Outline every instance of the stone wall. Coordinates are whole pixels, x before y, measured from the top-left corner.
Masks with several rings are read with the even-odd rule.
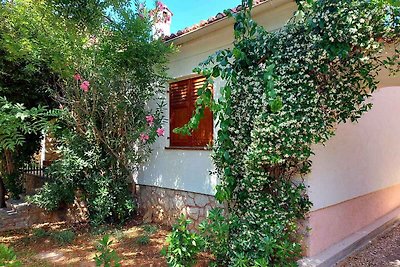
[[[24,228],[28,228],[36,224],[59,222],[82,222],[87,220],[86,216],[87,212],[86,207],[83,202],[74,201],[76,202],[69,207],[53,212],[45,212],[44,210],[26,202],[22,201],[14,202],[16,201],[7,201],[7,209],[0,209],[0,232],[5,231],[19,229]]]
[[[139,209],[142,214],[144,214],[144,218],[145,222],[154,222],[169,225],[174,225],[176,218],[183,214],[195,223],[191,226],[197,225],[206,218],[209,210],[217,206],[217,203],[214,196],[182,191],[151,186],[140,185],[138,190],[139,200]]]

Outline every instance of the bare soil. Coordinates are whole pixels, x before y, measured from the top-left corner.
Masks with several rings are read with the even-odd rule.
[[[349,256],[348,258],[336,265],[340,267],[357,266],[374,266],[385,267],[400,266],[400,225],[397,226],[386,232],[380,235],[376,238],[370,241],[365,247]]]
[[[122,260],[122,266],[149,267],[167,266],[165,258],[159,253],[165,244],[165,239],[170,230],[169,228],[162,226],[156,225],[157,231],[150,235],[150,242],[147,244],[141,244],[138,239],[145,234],[142,225],[134,221],[128,225],[118,229],[114,228],[109,228],[103,231],[100,229],[93,229],[86,225],[79,224],[73,225],[69,225],[62,223],[57,223],[38,225],[29,229],[19,230],[0,233],[0,242],[8,246],[13,248],[17,255],[18,260],[22,261],[22,266],[39,267],[62,266],[75,266],[90,267],[95,266],[93,259],[97,252],[96,247],[97,242],[106,234],[110,235],[113,241],[112,247],[117,253]],[[43,228],[48,233],[52,233],[66,229],[73,230],[76,236],[74,240],[71,244],[61,245],[54,240],[51,236],[39,237],[34,232],[39,228]],[[198,266],[207,266],[207,256],[199,261]]]

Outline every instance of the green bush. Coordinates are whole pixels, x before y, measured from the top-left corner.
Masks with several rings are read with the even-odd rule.
[[[18,261],[16,256],[12,248],[8,248],[8,247],[2,244],[0,244],[0,266],[9,267],[17,267],[21,266],[21,263]]]
[[[34,229],[32,233],[33,237],[38,238],[38,239],[43,238],[49,236],[49,233],[45,230],[41,228],[37,228],[35,229]]]
[[[38,206],[51,211],[68,204],[73,203],[76,193],[79,192],[79,196],[86,201],[90,222],[95,226],[106,223],[120,223],[126,220],[132,215],[136,208],[136,204],[131,192],[129,190],[129,184],[127,180],[128,174],[120,169],[116,168],[110,168],[110,155],[88,138],[83,138],[75,134],[68,131],[60,131],[57,135],[62,145],[61,149],[63,157],[52,165],[49,170],[49,175],[53,179],[44,185],[36,195],[32,197],[31,201]]]
[[[62,114],[54,123],[53,135],[56,139],[61,158],[51,166],[50,175],[53,179],[31,200],[37,205],[48,210],[54,210],[66,204],[70,204],[78,193],[87,202],[89,218],[92,224],[97,225],[105,223],[121,223],[130,218],[136,208],[136,202],[130,191],[134,182],[132,176],[148,159],[154,142],[163,136],[163,117],[165,85],[169,79],[167,75],[167,61],[174,47],[153,36],[153,20],[147,11],[136,1],[132,4],[125,0],[95,2],[91,7],[90,17],[97,17],[96,23],[86,20],[85,3],[67,4],[52,4],[60,1],[35,1],[28,3],[17,1],[12,7],[22,12],[26,19],[36,25],[38,18],[48,31],[45,39],[38,35],[35,28],[28,24],[20,23],[22,35],[11,39],[9,45],[18,51],[20,49],[15,40],[20,38],[36,51],[34,55],[49,60],[61,76],[56,78],[58,84],[47,91],[58,101]],[[13,23],[6,23],[13,32]],[[158,101],[157,106],[149,104]]]
[[[184,215],[182,215],[174,226],[172,231],[167,237],[168,246],[163,248],[162,253],[165,257],[166,255],[168,265],[172,267],[187,267],[194,266],[197,261],[197,256],[199,252],[203,251],[204,247],[204,242],[202,238],[196,233],[188,231],[188,227],[191,223],[191,221],[186,219]]]
[[[39,193],[31,197],[28,197],[27,200],[33,203],[39,207],[49,211],[53,211],[58,209],[63,206],[73,203],[75,194],[71,184],[68,184],[66,180],[57,180],[57,182],[47,182],[40,188]]]
[[[97,267],[103,266],[106,267],[117,267],[121,266],[120,261],[120,259],[115,251],[110,248],[112,244],[112,242],[109,235],[105,235],[98,243],[97,247],[96,247],[99,253],[98,255],[97,253],[94,259]]]
[[[73,231],[69,230],[63,230],[63,231],[52,233],[51,236],[59,245],[63,245],[70,244],[74,241],[75,237],[75,233]]]
[[[229,246],[228,242],[230,226],[228,221],[223,215],[223,209],[216,208],[211,210],[210,211],[208,217],[199,226],[200,233],[204,240],[206,249],[210,251],[214,255],[216,259],[215,264],[220,266],[221,265],[226,265],[227,261]]]
[[[23,193],[23,188],[22,184],[23,184],[22,178],[22,174],[18,171],[15,171],[15,172],[3,176],[4,182],[5,185],[8,190],[9,195],[10,193],[11,198],[16,200],[20,199],[20,194]]]

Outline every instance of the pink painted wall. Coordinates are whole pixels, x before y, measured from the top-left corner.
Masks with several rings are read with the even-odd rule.
[[[308,241],[308,256],[312,256],[317,254],[343,239],[373,222],[393,210],[400,206],[400,184],[386,189],[381,190],[359,197],[325,208],[310,213],[309,225],[312,229]]]

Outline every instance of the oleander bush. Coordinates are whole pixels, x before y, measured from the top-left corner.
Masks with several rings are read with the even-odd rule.
[[[9,34],[4,35],[7,41],[8,57],[17,63],[25,58],[31,59],[30,69],[40,69],[42,62],[51,73],[52,83],[47,83],[46,93],[59,104],[60,115],[53,123],[51,134],[56,138],[60,157],[49,170],[48,175],[51,179],[32,200],[35,204],[48,210],[58,209],[73,202],[76,195],[87,202],[90,221],[95,224],[111,222],[116,223],[122,222],[134,212],[136,205],[134,196],[135,187],[132,176],[148,158],[153,142],[164,135],[162,111],[164,106],[164,86],[167,80],[166,69],[167,57],[174,49],[152,34],[153,19],[139,1],[118,0],[94,1],[76,3],[65,1],[17,1],[1,2],[1,11],[7,23],[3,25]]]

